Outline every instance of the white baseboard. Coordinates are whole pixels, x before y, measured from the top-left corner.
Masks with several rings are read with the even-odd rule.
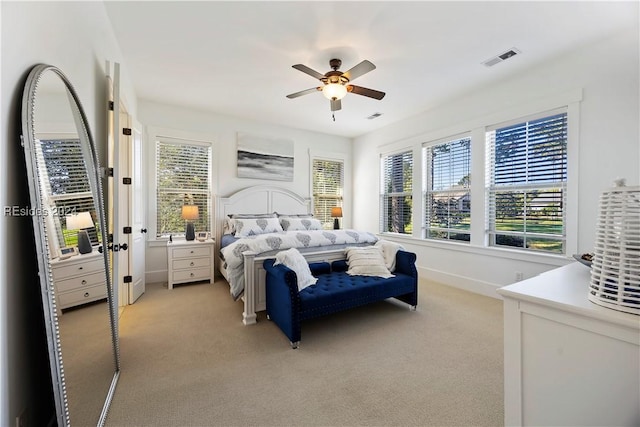
[[[503,286],[470,278],[429,268],[417,267],[419,277],[425,278],[439,283],[497,299],[502,299],[496,290]]]
[[[155,271],[146,271],[145,273],[145,277],[146,283],[161,283],[159,282],[166,283],[168,280],[168,271],[166,270],[157,270]]]

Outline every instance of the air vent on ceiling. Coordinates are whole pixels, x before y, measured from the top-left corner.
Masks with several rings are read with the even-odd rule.
[[[371,120],[379,117],[383,114],[381,113],[377,112],[367,117],[367,119]]]
[[[515,48],[513,48],[509,50],[498,55],[483,62],[482,62],[485,66],[489,67],[493,66],[510,58],[520,53],[521,53],[521,51]]]

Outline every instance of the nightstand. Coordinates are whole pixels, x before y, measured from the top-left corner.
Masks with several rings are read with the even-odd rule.
[[[211,283],[213,280],[213,254],[215,241],[213,239],[204,241],[175,241],[167,243],[168,265],[168,289],[173,289],[174,284],[186,283],[206,280]]]
[[[51,266],[58,308],[64,309],[107,298],[106,276],[104,258],[103,254],[96,252],[88,254],[76,255],[64,260],[55,259],[51,261]]]

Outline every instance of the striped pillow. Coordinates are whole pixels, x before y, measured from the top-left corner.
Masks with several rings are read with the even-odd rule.
[[[369,247],[350,247],[345,249],[348,267],[347,273],[351,275],[376,276],[386,278],[393,277],[394,275],[390,273],[386,266],[381,250],[378,247],[373,246]]]

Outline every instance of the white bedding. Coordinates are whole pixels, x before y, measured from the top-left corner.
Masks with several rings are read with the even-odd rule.
[[[235,300],[241,296],[244,290],[244,261],[243,252],[250,251],[258,254],[271,251],[284,250],[291,248],[307,248],[340,245],[374,244],[378,239],[373,233],[353,230],[308,230],[261,234],[240,239],[233,243],[221,249],[222,254],[227,272],[231,295]]]

